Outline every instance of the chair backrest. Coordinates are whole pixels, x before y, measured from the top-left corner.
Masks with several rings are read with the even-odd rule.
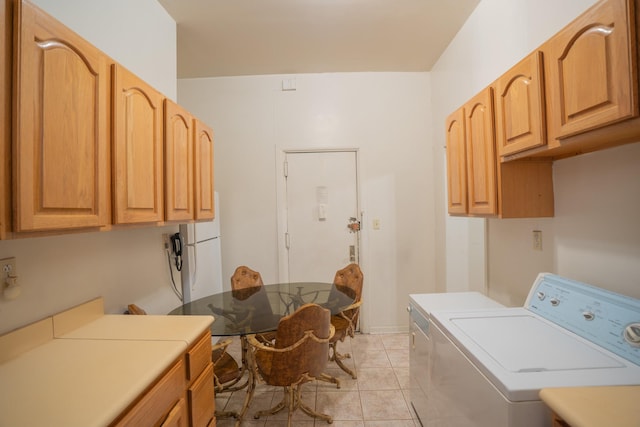
[[[127,313],[133,315],[145,315],[147,314],[145,310],[135,304],[129,304],[128,307]]]
[[[330,311],[316,304],[309,303],[302,306],[289,316],[283,317],[280,321],[276,332],[274,346],[277,350],[300,344],[288,351],[280,352],[263,352],[263,354],[256,354],[256,361],[259,365],[268,366],[268,383],[272,385],[290,385],[298,381],[307,373],[312,377],[316,377],[322,374],[325,369],[329,357],[330,317]],[[319,343],[314,337],[325,341]]]
[[[361,301],[362,290],[363,286],[363,274],[358,264],[352,263],[342,269],[337,271],[334,280],[334,284],[339,288],[341,287],[349,289],[353,294],[354,298],[354,303]],[[354,331],[357,325],[359,317],[359,308],[356,309],[345,311],[345,313],[351,320],[354,329]]]
[[[360,301],[363,287],[363,274],[358,264],[352,263],[342,269],[337,271],[334,278],[334,284],[348,288],[352,290],[354,294],[355,302]]]
[[[231,278],[231,286],[232,290],[237,290],[255,287],[263,286],[263,282],[261,276],[258,272],[253,270],[246,266],[238,266]]]

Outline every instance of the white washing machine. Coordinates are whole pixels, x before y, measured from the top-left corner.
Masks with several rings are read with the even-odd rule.
[[[448,293],[411,294],[408,309],[410,316],[410,395],[411,403],[416,413],[421,420],[426,420],[430,407],[427,395],[430,366],[432,342],[430,335],[431,312],[436,310],[469,309],[496,309],[504,306],[478,292],[454,292]]]
[[[531,427],[551,426],[550,412],[539,398],[539,390],[550,387],[640,385],[640,300],[628,297],[548,273],[541,273],[533,284],[524,307],[487,310],[433,311],[430,335],[432,341],[426,394],[428,405],[426,415],[422,420],[425,426]]]

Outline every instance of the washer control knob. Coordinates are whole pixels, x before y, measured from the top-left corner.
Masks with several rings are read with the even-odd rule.
[[[584,311],[582,314],[585,319],[585,320],[589,321],[594,320],[595,316],[595,315],[593,312],[589,311]]]
[[[550,301],[551,305],[554,306],[558,306],[560,304],[560,300],[556,298],[551,298]]]
[[[633,346],[640,347],[640,323],[632,323],[625,328],[624,333],[624,337],[627,342]]]
[[[546,295],[544,292],[540,291],[538,291],[536,295],[539,300],[541,301],[545,299]]]

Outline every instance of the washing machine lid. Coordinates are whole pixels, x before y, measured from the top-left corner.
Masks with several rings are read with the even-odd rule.
[[[452,318],[451,323],[482,349],[504,369],[511,372],[525,372],[558,371],[580,369],[614,368],[624,366],[620,362],[599,350],[569,336],[565,332],[553,327],[543,320],[530,314],[514,314],[509,316],[496,315],[489,317],[472,315]]]
[[[475,366],[480,371],[487,377],[506,399],[513,402],[539,400],[538,394],[541,388],[557,387],[640,384],[640,367],[558,326],[524,308],[503,308],[494,310],[437,311],[431,312],[433,322]]]

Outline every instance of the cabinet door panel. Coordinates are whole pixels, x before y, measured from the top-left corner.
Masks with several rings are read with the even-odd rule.
[[[98,50],[62,25],[28,3],[18,3],[20,42],[17,53],[16,92],[16,128],[14,150],[16,208],[15,231],[27,231],[102,226],[108,223],[108,93],[109,71],[106,57]]]
[[[215,400],[213,384],[213,363],[209,363],[202,374],[194,382],[188,389],[190,417],[192,427],[207,427],[214,415],[215,407]]]
[[[501,156],[511,154],[546,144],[546,135],[543,85],[542,52],[535,52],[523,60],[498,79],[496,83],[496,136],[498,149]]]
[[[632,0],[611,0],[599,4],[582,15],[551,39],[544,46],[548,93],[547,101],[550,138],[563,138],[593,129],[638,115],[637,83],[633,80],[637,75],[634,69],[635,63],[635,51],[630,45],[633,32],[629,24],[634,6]]]
[[[0,239],[6,238],[8,233],[11,229],[11,193],[10,189],[11,183],[11,103],[12,83],[11,79],[12,61],[11,53],[12,39],[12,1],[0,0],[0,7],[0,123]]]
[[[115,224],[150,222],[156,222],[164,220],[163,175],[163,96],[123,67],[113,65],[114,81],[113,99],[114,103],[114,139],[113,150],[114,184],[114,220]]]
[[[195,143],[194,147],[195,183],[195,220],[208,220],[213,219],[215,215],[214,208],[214,162],[213,139],[213,131],[199,120],[195,120]]]
[[[193,130],[193,119],[187,111],[167,98],[165,102],[165,174],[166,180],[165,184],[166,194],[166,221],[194,220],[193,185]]]
[[[493,116],[492,89],[488,88],[467,102],[465,106],[465,127],[467,146],[467,158],[468,214],[487,215],[493,215],[497,213],[496,163],[495,148],[495,134]]]
[[[448,213],[453,214],[467,214],[467,186],[466,163],[466,145],[464,115],[464,110],[461,108],[450,115],[446,121],[446,137],[448,193]]]

